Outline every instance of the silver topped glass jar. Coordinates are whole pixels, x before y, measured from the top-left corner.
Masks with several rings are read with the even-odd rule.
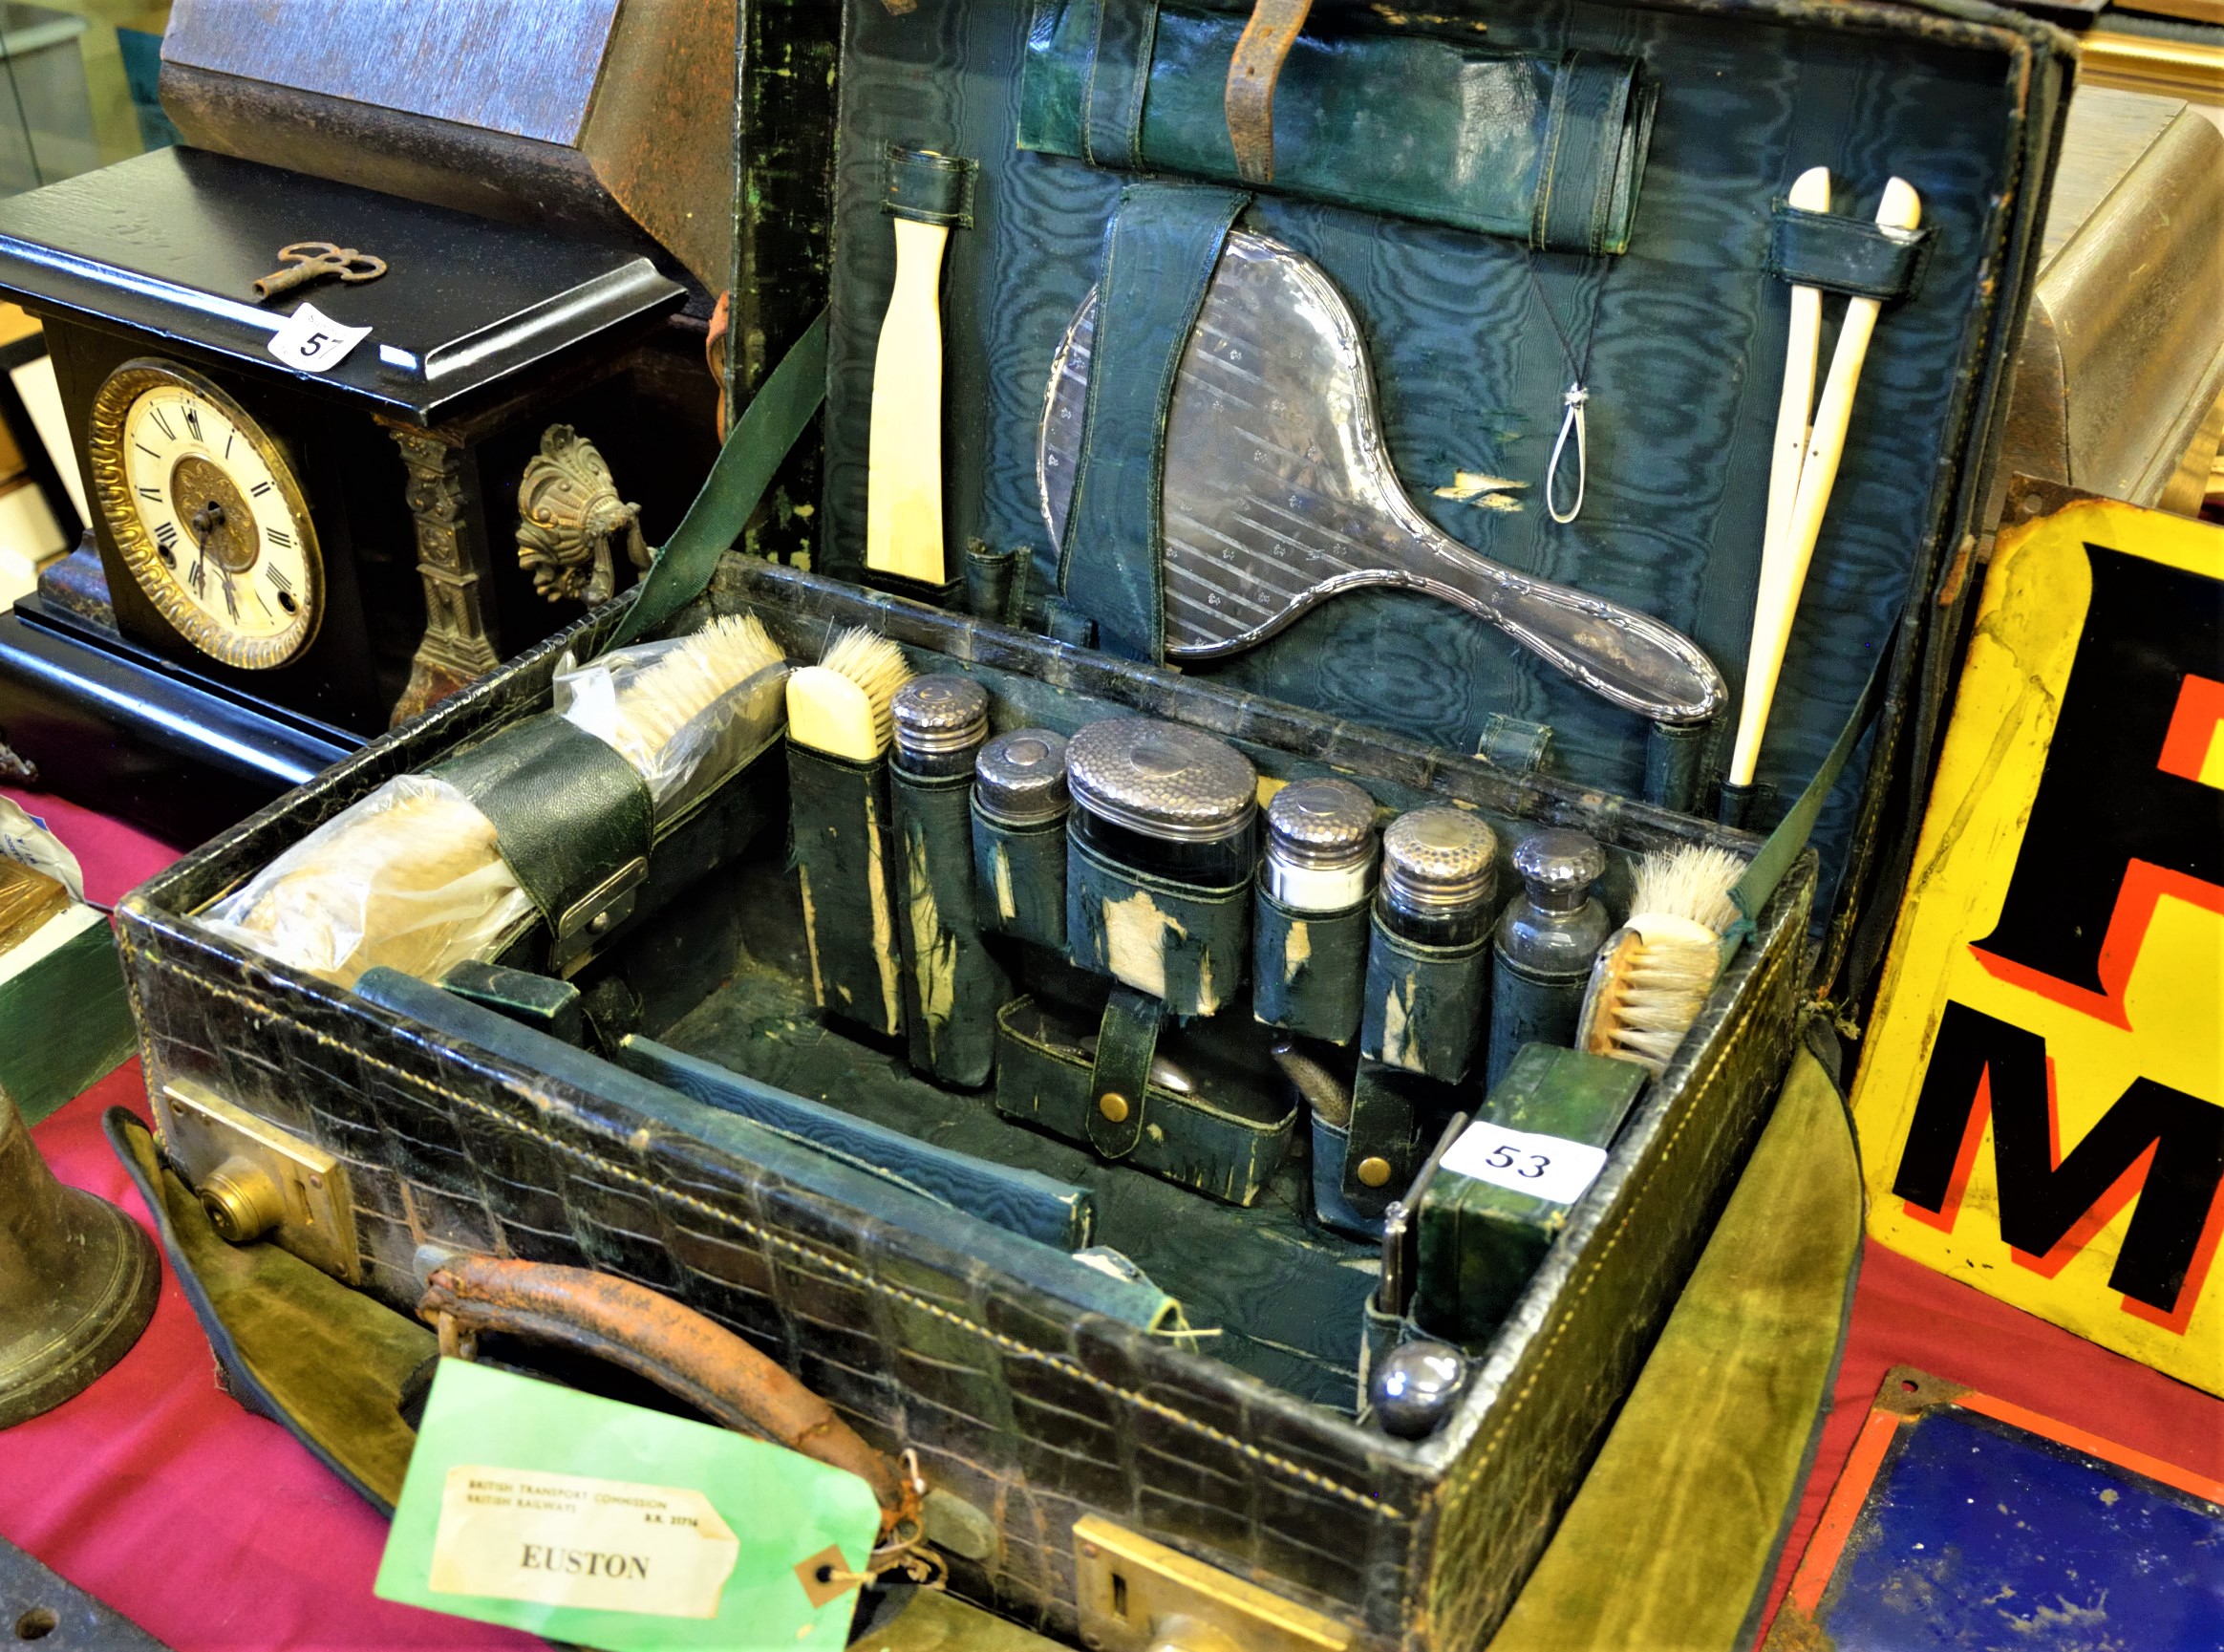
[[[1066,773],[1067,740],[1048,729],[1019,729],[995,737],[981,747],[974,762],[974,805],[994,823],[1012,826],[1042,826],[1064,820],[1070,802]]]
[[[1401,815],[1383,832],[1382,869],[1376,910],[1385,928],[1408,941],[1430,946],[1458,946],[1477,941],[1487,932],[1496,885],[1497,836],[1475,811],[1432,805]]]
[[[1071,829],[1079,840],[1105,859],[1146,874],[1208,885],[1247,883],[1251,869],[1257,778],[1253,765],[1229,743],[1201,730],[1149,719],[1115,719],[1085,725],[1067,743],[1066,778],[1074,807]]]
[[[939,673],[912,678],[897,691],[891,702],[895,765],[920,779],[951,779],[973,773],[976,753],[988,737],[990,697],[976,680],[955,673]]]
[[[1291,911],[1311,914],[1345,912],[1364,902],[1373,883],[1377,852],[1376,805],[1372,797],[1356,784],[1333,777],[1294,782],[1278,790],[1266,805],[1266,845],[1263,882],[1268,893]]]

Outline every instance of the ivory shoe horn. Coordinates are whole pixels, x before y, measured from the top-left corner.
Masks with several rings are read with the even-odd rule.
[[[941,478],[943,363],[939,283],[950,226],[895,215],[896,273],[876,353],[869,433],[866,562],[868,569],[934,586],[946,582]]]
[[[1757,603],[1744,701],[1731,778],[1734,783],[1748,783],[1779,678],[1787,639],[1844,451],[1854,395],[1881,305],[1875,298],[1856,297],[1850,300],[1800,470],[1799,483],[1782,551],[1782,579],[1772,584],[1764,575]],[[1887,185],[1874,221],[1886,233],[1912,234],[1920,223],[1920,201],[1913,186],[1895,177]]]

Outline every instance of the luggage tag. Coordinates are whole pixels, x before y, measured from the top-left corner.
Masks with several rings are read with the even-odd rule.
[[[736,1652],[845,1644],[856,1605],[855,1580],[868,1563],[881,1514],[865,1480],[770,1443],[456,1359],[439,1362],[374,1587],[379,1598],[612,1652],[715,1646]]]

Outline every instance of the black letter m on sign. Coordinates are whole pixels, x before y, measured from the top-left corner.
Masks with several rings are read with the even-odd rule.
[[[1990,1101],[2001,1240],[2037,1260],[2074,1235],[2073,1251],[2136,1191],[2139,1199],[2110,1276],[2110,1287],[2166,1318],[2173,1314],[2191,1275],[2205,1267],[2204,1234],[2224,1171],[2224,1108],[2145,1078],[2137,1079],[2067,1153],[2057,1158],[2053,1088],[2042,1038],[1951,1000],[1947,1003],[1892,1191],[1926,1212],[1944,1212],[1959,1199]],[[2143,1178],[2134,1172],[2151,1151]]]

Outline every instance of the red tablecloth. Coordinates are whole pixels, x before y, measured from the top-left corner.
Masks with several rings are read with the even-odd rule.
[[[174,1280],[168,1278],[147,1335],[116,1368],[73,1402],[0,1435],[0,1533],[182,1652],[386,1647],[465,1648],[541,1645],[528,1637],[378,1601],[370,1594],[386,1525],[273,1424],[249,1416],[214,1386],[212,1357]],[[1865,1255],[1831,1412],[1777,1583],[1785,1586],[1886,1370],[1911,1363],[2213,1478],[2224,1479],[2224,1405],[1871,1244]],[[97,1128],[100,1112],[120,1104],[147,1116],[142,1084],[132,1062],[52,1117],[32,1133],[62,1180],[102,1193],[147,1224],[146,1212]],[[134,831],[50,798],[16,793],[79,853],[91,898],[108,903],[174,858],[171,851]]]

